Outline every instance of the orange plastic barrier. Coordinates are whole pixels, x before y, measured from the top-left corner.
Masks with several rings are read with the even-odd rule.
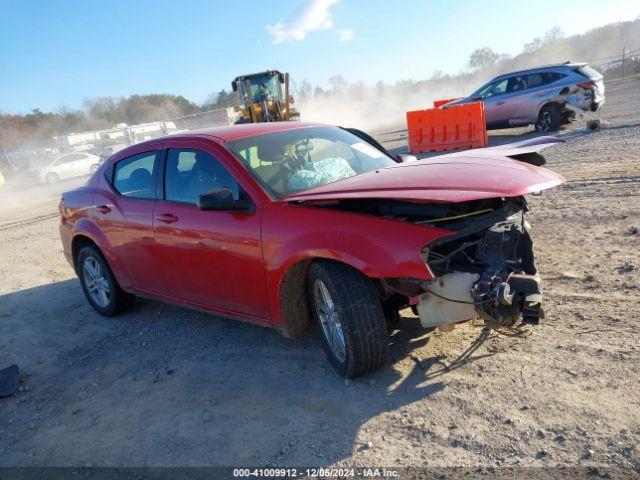
[[[483,102],[476,102],[448,107],[444,109],[437,108],[407,112],[408,148],[411,153],[418,153],[432,151],[454,150],[485,147],[487,143],[487,136],[485,115]]]
[[[456,98],[452,98],[448,99],[438,100],[433,101],[433,108],[438,108],[447,103],[455,101],[460,99],[464,97],[458,97]]]

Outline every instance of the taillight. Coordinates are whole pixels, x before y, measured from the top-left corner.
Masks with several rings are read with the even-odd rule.
[[[589,81],[577,83],[577,86],[581,88],[594,88],[595,86],[595,82],[591,80]]]

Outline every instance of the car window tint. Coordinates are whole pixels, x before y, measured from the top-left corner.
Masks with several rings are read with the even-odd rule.
[[[509,93],[517,92],[526,89],[527,87],[524,76],[520,75],[513,77],[509,78],[508,82],[507,91]]]
[[[543,80],[545,84],[549,84],[561,79],[565,77],[566,75],[561,73],[553,72],[548,72],[543,74]]]
[[[119,161],[115,164],[113,182],[113,186],[121,195],[134,198],[149,199],[155,198],[155,174],[157,163],[157,152],[146,152],[129,157]]]
[[[477,96],[483,99],[487,99],[497,95],[505,94],[507,90],[508,79],[502,79],[504,80],[497,81],[492,83],[480,91]]]
[[[217,189],[226,188],[231,190],[234,198],[239,198],[240,189],[237,183],[226,169],[222,166],[220,162],[210,154],[201,150],[189,149],[168,149],[165,171],[165,200],[197,205],[200,196]]]
[[[496,84],[493,90],[493,95],[498,95],[503,94],[505,93],[507,89],[508,79],[504,79]]]
[[[544,84],[544,81],[543,74],[539,73],[534,73],[536,74],[532,74],[526,75],[525,80],[527,84],[527,88],[534,88],[536,87]]]

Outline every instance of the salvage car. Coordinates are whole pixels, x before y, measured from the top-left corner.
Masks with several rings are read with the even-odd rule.
[[[560,126],[575,120],[577,116],[588,116],[602,107],[605,101],[603,75],[598,72],[585,63],[570,63],[565,63],[508,73],[498,76],[467,97],[444,104],[449,106],[478,101],[484,102],[487,128],[493,129],[523,126],[534,124],[537,131],[545,132],[557,130]]]
[[[541,281],[534,262],[525,195],[559,185],[564,179],[551,171],[507,158],[508,148],[420,160],[393,157],[363,132],[314,123],[276,122],[219,127],[147,141],[121,150],[107,160],[83,187],[62,194],[60,230],[65,256],[75,269],[89,304],[101,315],[112,316],[131,307],[135,295],[165,301],[275,328],[288,338],[302,335],[313,321],[320,327],[323,346],[332,365],[346,377],[355,377],[379,368],[385,361],[389,344],[388,327],[400,310],[413,305],[424,327],[449,326],[480,316],[489,328],[509,327],[521,321],[536,324],[541,315]]]

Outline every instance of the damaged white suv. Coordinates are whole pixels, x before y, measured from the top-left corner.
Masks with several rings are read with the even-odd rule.
[[[543,132],[553,131],[581,116],[591,119],[592,114],[600,109],[605,102],[603,75],[584,63],[565,63],[504,74],[495,78],[467,97],[450,102],[446,106],[479,101],[484,101],[487,126],[490,129],[507,128],[534,124],[537,130]]]

